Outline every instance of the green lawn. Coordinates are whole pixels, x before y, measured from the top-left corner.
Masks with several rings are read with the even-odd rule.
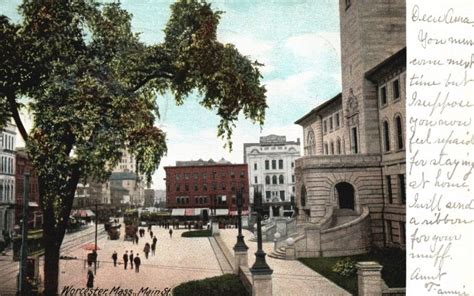
[[[192,231],[187,231],[182,233],[181,236],[184,237],[208,237],[212,236],[212,234],[211,230],[194,230]]]
[[[231,274],[225,274],[225,275],[208,278],[201,280],[192,281],[184,283],[180,285],[173,289],[173,295],[176,296],[191,296],[189,295],[198,296],[248,296],[249,294],[240,280],[238,276]]]
[[[406,285],[405,279],[406,271],[406,252],[399,249],[390,249],[374,249],[371,253],[359,255],[338,257],[310,258],[304,258],[298,259],[304,264],[353,294],[356,295],[358,290],[357,283],[357,274],[348,277],[342,276],[332,271],[333,266],[340,260],[349,257],[355,262],[362,261],[374,261],[378,262],[383,266],[382,273],[382,277],[389,287],[405,287]]]

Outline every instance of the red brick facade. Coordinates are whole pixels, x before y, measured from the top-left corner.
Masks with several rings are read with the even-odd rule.
[[[215,208],[227,209],[230,211],[236,211],[236,202],[235,197],[237,192],[242,189],[244,204],[243,210],[248,210],[249,185],[248,178],[248,169],[247,164],[213,164],[208,165],[198,165],[167,167],[164,168],[166,172],[166,194],[167,208]]]
[[[34,225],[36,227],[40,227],[41,221],[41,212],[39,206],[40,205],[39,194],[38,179],[35,171],[26,153],[23,149],[18,149],[16,152],[16,169],[15,173],[16,185],[15,199],[16,203],[15,223],[19,225],[22,214],[23,205],[24,183],[24,175],[27,171],[30,175],[29,182],[29,202],[30,206],[29,210],[30,214],[30,223]],[[37,206],[33,206],[35,202]],[[34,226],[32,225],[30,227]]]

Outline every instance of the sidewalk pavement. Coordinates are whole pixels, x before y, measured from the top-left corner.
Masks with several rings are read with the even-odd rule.
[[[285,296],[289,295],[296,296],[314,296],[318,295],[331,296],[350,296],[351,294],[311,269],[306,266],[302,263],[296,260],[282,260],[271,258],[266,255],[266,261],[273,271],[272,278],[272,282],[273,296]],[[236,242],[237,229],[220,229],[220,236],[231,251]],[[245,242],[249,248],[248,253],[248,258],[249,268],[255,263],[255,253],[257,250],[257,243],[248,241],[252,234],[248,230],[242,230],[245,237]],[[263,249],[267,255],[273,250],[273,243],[268,242],[263,244]]]

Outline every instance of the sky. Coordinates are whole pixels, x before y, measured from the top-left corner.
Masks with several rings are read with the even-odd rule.
[[[162,159],[160,167],[154,174],[152,188],[165,189],[163,166],[173,166],[177,160],[218,159],[224,158],[235,163],[243,163],[243,143],[259,142],[259,137],[271,134],[284,135],[291,141],[302,140],[302,127],[293,123],[316,106],[338,94],[341,90],[339,22],[338,1],[322,0],[221,0],[209,1],[214,9],[223,11],[218,30],[218,40],[224,43],[233,43],[241,53],[264,64],[261,70],[263,77],[262,82],[267,90],[267,108],[265,124],[261,127],[241,117],[237,123],[232,137],[233,147],[232,153],[224,147],[225,141],[217,137],[217,127],[219,116],[199,105],[200,97],[191,95],[182,106],[176,106],[172,95],[156,96],[162,117],[155,123],[167,133],[168,154]],[[142,41],[150,44],[161,43],[164,37],[163,29],[170,15],[170,4],[175,1],[155,0],[121,0],[122,7],[133,13],[132,26],[134,31],[141,32]],[[0,0],[0,14],[5,14],[17,23],[21,20],[16,9],[20,0]],[[31,121],[25,112],[22,117],[27,127],[31,127]],[[25,145],[19,138],[16,146]]]

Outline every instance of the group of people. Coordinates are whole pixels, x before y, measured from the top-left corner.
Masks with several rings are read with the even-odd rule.
[[[126,250],[122,257],[124,265],[124,269],[127,269],[128,265],[128,262],[130,262],[130,266],[132,270],[135,268],[135,271],[138,272],[141,264],[141,260],[138,253],[134,256],[133,250],[130,250],[130,255]],[[114,261],[114,266],[117,266],[118,255],[116,251],[114,251],[112,255],[113,263]]]

